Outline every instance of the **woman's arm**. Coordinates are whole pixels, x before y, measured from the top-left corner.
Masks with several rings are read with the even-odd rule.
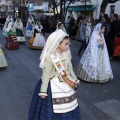
[[[45,95],[47,96],[47,91],[48,85],[50,78],[52,68],[52,64],[48,59],[46,62],[46,65],[42,72],[42,83],[40,91],[40,95],[44,94]]]

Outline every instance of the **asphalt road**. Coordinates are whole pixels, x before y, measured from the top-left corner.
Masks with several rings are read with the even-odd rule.
[[[2,44],[5,55],[8,62],[8,67],[3,69],[0,69],[0,120],[27,120],[28,112],[31,100],[35,85],[40,78],[41,76],[41,70],[39,67],[39,58],[42,51],[40,50],[35,50],[31,49],[27,46],[28,38],[26,43],[22,43],[20,44],[20,48],[17,50],[8,50],[4,47],[6,41],[4,35],[3,37],[0,30],[0,44]],[[89,83],[81,81],[80,87],[79,85],[78,87],[78,92],[77,90],[79,104],[81,111],[81,120],[120,120],[120,67],[120,59],[116,60],[111,60],[112,70],[113,70],[114,78],[113,80],[107,83],[103,84]],[[71,43],[72,59],[73,67],[75,68],[76,67],[78,62],[79,62],[80,57],[77,56],[77,52],[80,46],[80,43],[75,41],[71,41],[72,45]]]

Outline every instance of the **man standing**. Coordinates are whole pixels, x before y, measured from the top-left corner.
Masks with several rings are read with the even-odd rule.
[[[118,15],[117,14],[113,14],[113,21],[111,29],[109,35],[110,43],[109,50],[110,48],[109,54],[111,58],[113,56],[114,44],[114,39],[116,35],[120,33],[120,21],[118,19]]]

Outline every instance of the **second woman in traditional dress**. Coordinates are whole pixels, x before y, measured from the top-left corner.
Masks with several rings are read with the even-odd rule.
[[[104,83],[109,81],[109,80],[113,79],[113,75],[110,63],[107,49],[105,41],[103,34],[105,30],[105,25],[99,23],[99,24],[96,25],[90,39],[90,41],[80,61],[75,71],[77,77],[82,80],[90,82]]]
[[[16,31],[17,42],[25,42],[27,40],[25,39],[22,29],[23,31],[23,26],[22,22],[20,18],[17,18],[14,24],[14,27]]]
[[[29,45],[34,47],[38,47],[39,48],[40,47],[44,47],[45,43],[45,39],[42,32],[43,28],[43,26],[42,26],[40,21],[37,21],[36,26],[34,28],[34,33],[30,40]]]

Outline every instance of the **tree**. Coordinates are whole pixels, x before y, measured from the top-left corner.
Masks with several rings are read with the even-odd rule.
[[[63,21],[64,21],[67,14],[67,10],[68,10],[70,4],[75,2],[75,0],[49,0],[49,7],[51,7],[53,9],[54,13],[54,15],[56,15],[55,10],[57,11],[57,15],[58,13],[58,6],[60,6],[60,20]]]
[[[106,8],[109,2],[110,3],[114,3],[120,0],[103,0],[101,6],[101,10],[99,11],[104,13]]]

